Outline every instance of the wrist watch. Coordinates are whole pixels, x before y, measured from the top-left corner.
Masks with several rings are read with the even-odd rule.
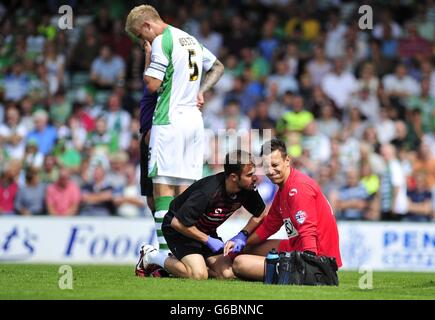
[[[249,232],[245,230],[241,230],[241,234],[242,232],[247,238],[249,236]]]

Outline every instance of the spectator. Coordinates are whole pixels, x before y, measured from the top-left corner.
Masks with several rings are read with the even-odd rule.
[[[378,138],[380,143],[383,144],[391,142],[394,138],[396,133],[395,132],[395,126],[394,121],[391,120],[388,116],[386,108],[381,108],[380,111],[380,120],[375,126]]]
[[[25,170],[25,175],[26,185],[20,188],[17,193],[14,204],[15,204],[15,209],[17,213],[23,216],[41,215],[45,213],[44,199],[46,191],[46,186],[40,182],[39,173],[40,169],[30,167]]]
[[[269,103],[265,100],[260,100],[257,104],[255,111],[255,115],[252,121],[252,128],[255,129],[269,129],[274,130],[276,125],[274,120],[273,119],[269,117],[268,111],[269,107]],[[274,136],[274,134],[271,135]]]
[[[43,157],[41,162],[42,166],[41,175],[40,175],[42,183],[48,184],[53,183],[58,180],[59,174],[59,168],[58,168],[56,159],[53,155],[49,154],[45,158]]]
[[[110,159],[110,170],[107,174],[106,181],[109,185],[113,187],[115,193],[125,188],[128,182],[125,169],[128,162],[128,156],[126,152],[121,151],[111,155],[109,161]]]
[[[360,73],[360,77],[357,81],[357,86],[358,88],[351,102],[351,106],[357,107],[360,111],[370,122],[375,123],[379,121],[379,114],[380,102],[378,97],[378,93],[380,88],[380,82],[375,72],[374,65],[373,63],[365,63],[362,67],[362,69]]]
[[[251,128],[251,123],[250,119],[246,115],[241,112],[240,108],[240,104],[236,101],[230,101],[224,108],[224,115],[223,119],[220,119],[217,129],[229,129],[227,125],[228,121],[233,122],[236,129],[241,132],[241,131],[248,132]]]
[[[254,31],[249,28],[249,23],[240,15],[234,15],[231,19],[230,23],[231,27],[231,33],[224,37],[224,46],[228,49],[229,53],[235,54],[237,55],[245,48],[251,47],[255,46],[255,41],[256,39]]]
[[[86,142],[87,134],[86,129],[83,127],[81,125],[79,113],[75,113],[68,119],[67,124],[61,126],[58,130],[59,135],[59,139],[64,139],[68,148],[72,148],[80,152],[82,151]]]
[[[338,146],[339,154],[338,152],[340,164],[343,170],[348,170],[353,167],[357,166],[359,162],[361,157],[360,150],[360,144],[359,140],[352,136],[349,128],[344,128],[341,132],[339,136],[339,141]]]
[[[372,172],[372,168],[369,161],[362,161],[360,167],[360,182],[365,188],[367,192],[368,196],[372,197],[376,195],[376,194],[379,190],[380,185],[380,181],[378,176]]]
[[[378,96],[378,91],[380,86],[380,82],[377,74],[377,70],[372,62],[367,62],[362,65],[359,77],[357,81],[358,90],[368,90],[368,92],[369,96],[374,97]]]
[[[384,24],[383,34],[381,39],[381,51],[383,56],[389,58],[389,59],[393,59],[397,56],[399,48],[399,44],[398,37],[393,34],[393,31],[390,25],[386,24],[385,26]]]
[[[349,109],[349,118],[346,125],[349,130],[351,135],[357,139],[360,140],[362,137],[364,132],[368,125],[367,121],[363,120],[359,109],[355,107]]]
[[[76,183],[70,179],[70,169],[63,167],[59,171],[59,177],[56,182],[52,183],[48,185],[45,199],[47,208],[49,214],[53,216],[73,216],[78,214],[78,212],[80,201],[80,190]]]
[[[396,66],[394,74],[389,74],[385,76],[382,81],[386,96],[390,99],[390,103],[394,103],[399,106],[403,109],[406,103],[405,99],[412,95],[420,95],[420,88],[416,80],[407,74],[408,72],[406,67],[403,63]]]
[[[415,174],[415,188],[412,190],[408,190],[407,194],[408,202],[408,212],[403,221],[422,222],[427,222],[431,221],[433,217],[432,202],[432,195],[431,190],[428,188],[426,174],[424,171]]]
[[[361,220],[365,218],[365,212],[368,206],[368,198],[369,196],[365,187],[360,183],[360,179],[358,171],[354,169],[349,169],[346,174],[347,180],[346,185],[339,190],[336,195],[332,196],[331,204],[338,212],[338,217],[342,219],[349,220]]]
[[[107,127],[109,131],[118,133],[118,140],[119,146],[122,150],[126,150],[130,143],[131,135],[130,128],[131,122],[131,118],[130,114],[126,111],[121,109],[121,101],[119,95],[113,94],[109,97],[108,104],[108,111],[105,115],[105,119],[107,123]]]
[[[396,149],[397,150],[404,148],[407,150],[411,150],[409,149],[413,147],[409,144],[408,136],[408,132],[409,133],[406,125],[405,122],[399,120],[395,122],[395,136],[391,143]]]
[[[302,148],[309,151],[309,157],[314,163],[319,165],[326,162],[330,159],[331,153],[331,146],[330,141],[328,137],[322,133],[318,132],[316,122],[312,120],[305,128],[303,131]]]
[[[6,123],[0,125],[0,144],[6,153],[6,157],[13,159],[22,159],[24,155],[25,145],[24,139],[27,133],[27,128],[20,123],[20,117],[19,112],[17,108],[13,107],[14,108],[8,108],[6,112]]]
[[[74,172],[78,172],[81,162],[81,156],[79,152],[65,139],[59,139],[54,151],[53,154],[56,158],[58,164],[66,167],[70,169]]]
[[[45,37],[43,35],[39,34],[38,33],[37,26],[34,20],[35,19],[27,19],[26,24],[26,30],[25,34],[27,35],[26,42],[26,46],[27,50],[26,52],[27,56],[31,59],[36,59],[43,51],[45,41]]]
[[[435,26],[432,21],[428,18],[429,16],[426,11],[426,8],[423,6],[418,9],[418,13],[416,19],[416,27],[418,31],[419,36],[420,36],[428,41],[433,41],[434,38],[435,40]]]
[[[109,46],[103,45],[100,50],[99,56],[92,62],[91,71],[91,81],[100,89],[111,89],[120,81],[124,79],[125,71],[125,64],[123,60],[119,56],[113,55],[112,50]]]
[[[402,168],[396,156],[396,151],[393,145],[389,144],[385,144],[381,146],[381,153],[387,166],[385,171],[381,177],[380,192],[380,201],[382,220],[400,220],[408,211],[406,194],[407,190],[406,185],[406,178]]]
[[[327,29],[325,43],[325,48],[326,56],[331,59],[336,59],[340,57],[344,56],[345,48],[345,37],[347,30],[347,26],[339,20],[339,13],[333,9],[330,13],[326,28]]]
[[[329,200],[331,200],[331,196],[334,192],[338,190],[340,186],[339,182],[334,179],[333,179],[331,167],[330,165],[323,165],[319,168],[317,176],[318,174],[317,180],[321,188],[322,192],[327,198]]]
[[[143,86],[143,71],[145,67],[142,50],[139,45],[135,44],[132,48],[131,52],[129,56],[128,60],[126,60],[126,86],[131,90],[136,92],[142,90]]]
[[[14,214],[14,203],[18,190],[18,183],[17,185],[16,180],[19,170],[19,162],[13,161],[7,164],[0,176],[0,215],[10,215]]]
[[[25,127],[27,132],[31,132],[34,128],[34,124],[32,111],[34,104],[34,102],[30,97],[26,96],[21,101],[20,108],[20,112],[21,116],[20,123],[21,124]]]
[[[37,140],[33,138],[34,139],[29,139],[26,144],[24,154],[22,160],[23,158],[23,167],[28,168],[26,167],[41,168],[44,162],[44,155],[40,152],[38,150],[38,144]]]
[[[306,12],[303,8],[300,12],[296,12],[296,14],[292,15],[293,17],[289,19],[285,26],[285,32],[289,37],[294,38],[301,30],[302,34],[302,39],[306,41],[313,41],[318,37],[321,30],[321,25],[313,12]]]
[[[107,183],[105,177],[105,171],[102,166],[98,165],[94,169],[91,181],[84,185],[81,190],[81,198],[82,206],[80,210],[80,215],[85,216],[97,216],[106,217],[114,214],[112,186]]]
[[[127,87],[121,83],[114,87],[113,93],[117,95],[120,100],[120,106],[121,104],[123,110],[127,111],[130,115],[132,117],[134,117],[135,113],[139,111],[139,108],[137,108],[137,101],[133,96],[133,94],[129,91]]]
[[[407,59],[417,57],[421,58],[430,56],[431,48],[431,42],[419,36],[417,29],[416,23],[409,22],[406,27],[407,36],[403,38],[399,42],[399,54],[401,58]]]
[[[119,147],[118,146],[118,136],[116,132],[110,131],[107,129],[107,125],[106,121],[104,117],[99,117],[96,121],[95,127],[96,125],[95,131],[89,133],[86,145],[87,147],[92,149],[93,153],[98,153],[109,154],[117,151]]]
[[[276,121],[282,117],[286,111],[290,110],[293,93],[289,91],[285,92],[283,96],[278,96],[278,86],[276,83],[272,83],[270,87],[270,93],[265,96],[264,98],[267,102],[269,106],[268,110],[268,114],[270,118]]]
[[[66,123],[71,115],[72,111],[72,104],[66,96],[66,93],[63,88],[57,91],[54,95],[52,103],[50,107],[50,113],[49,111],[50,118],[53,123],[57,128],[61,126]]]
[[[5,94],[4,98],[7,100],[18,101],[25,97],[29,93],[30,89],[30,80],[28,76],[24,71],[23,61],[18,60],[14,64],[10,73],[5,76],[4,81]]]
[[[314,55],[313,59],[308,62],[307,66],[307,70],[312,80],[313,85],[317,86],[321,84],[325,76],[331,71],[332,67],[331,63],[327,60],[325,56],[324,49],[321,45],[317,44],[314,48]]]
[[[258,48],[261,55],[270,63],[272,62],[275,56],[275,53],[279,45],[279,40],[275,37],[274,33],[275,29],[275,24],[273,20],[267,20],[262,27],[262,39],[258,43]]]
[[[380,39],[384,37],[386,28],[389,28],[394,38],[398,38],[401,36],[402,32],[401,28],[398,23],[392,20],[392,18],[391,13],[387,10],[385,9],[381,14],[381,21],[375,25],[375,26],[372,33],[375,38]]]
[[[106,6],[100,6],[98,10],[98,12],[94,17],[94,18],[92,22],[96,27],[96,33],[101,35],[102,39],[105,40],[109,38],[113,29],[113,21],[110,16],[109,8]]]
[[[45,48],[43,58],[43,63],[47,71],[47,76],[46,81],[48,82],[50,95],[54,95],[58,91],[60,87],[63,87],[64,83],[65,65],[65,61],[66,57],[58,52],[56,45],[53,41],[45,41]]]
[[[99,37],[94,24],[90,23],[84,27],[83,33],[80,38],[80,39],[74,47],[71,56],[71,69],[75,71],[87,72],[91,69],[92,63],[98,55],[101,46],[100,45]]]
[[[351,73],[344,71],[344,60],[338,57],[335,61],[333,71],[329,73],[324,77],[322,81],[321,86],[323,90],[329,98],[333,100],[336,106],[341,109],[347,108],[350,101],[352,95],[357,89],[357,83],[355,77]]]
[[[334,108],[331,102],[327,101],[321,108],[321,117],[316,120],[317,126],[320,133],[324,134],[330,138],[335,137],[338,135],[342,128],[341,124],[334,116]]]
[[[407,141],[409,145],[409,150],[413,150],[413,151],[417,150],[421,142],[424,137],[424,133],[422,113],[420,109],[414,109],[408,114],[408,118],[406,122],[407,127],[409,133],[407,137]]]
[[[221,34],[212,30],[210,24],[209,20],[205,19],[201,21],[198,34],[196,37],[199,42],[205,47],[212,52],[215,56],[219,56],[220,50],[223,42],[223,38]]]
[[[418,172],[422,171],[426,174],[427,184],[430,189],[435,188],[435,157],[431,154],[431,149],[428,143],[422,143],[418,149],[416,156],[416,158],[413,162],[413,171],[412,175],[415,176]]]
[[[91,90],[87,90],[85,93],[84,100],[84,110],[92,119],[96,119],[101,116],[103,115],[104,106],[100,103],[95,101],[95,94],[96,93]],[[94,127],[91,126],[87,127],[87,132],[91,131]]]
[[[370,63],[374,63],[373,64],[378,76],[381,77],[393,71],[394,69],[395,64],[393,60],[384,56],[382,52],[381,43],[381,41],[374,38],[370,40],[370,46],[369,55]]]
[[[420,95],[414,95],[410,96],[407,102],[408,108],[414,110],[421,110],[422,116],[423,126],[423,130],[425,133],[435,131],[435,96],[430,94],[430,80],[427,78],[423,78],[421,82],[421,91]],[[435,76],[433,81],[435,82]]]
[[[240,103],[241,111],[245,114],[250,115],[254,108],[256,103],[264,97],[264,87],[262,81],[255,77],[252,69],[247,67],[243,71],[244,88],[240,99]]]
[[[285,113],[282,118],[277,124],[277,129],[278,133],[284,133],[287,131],[295,131],[302,132],[305,128],[314,118],[311,112],[305,110],[304,99],[298,95],[293,97],[292,104],[292,110]]]
[[[297,43],[294,41],[290,41],[286,46],[286,52],[284,58],[285,63],[286,61],[287,67],[287,74],[295,78],[299,73],[299,69],[301,65]]]
[[[276,84],[278,88],[277,93],[278,96],[281,96],[287,91],[297,92],[299,88],[298,87],[298,83],[294,77],[288,74],[288,67],[287,63],[283,60],[278,60],[275,64],[275,71],[272,75],[268,77],[267,84],[267,89],[270,94],[271,86],[272,84]]]
[[[270,71],[270,65],[268,61],[258,53],[258,51],[253,48],[249,47],[245,47],[240,51],[241,59],[238,68],[243,72],[248,68],[251,72],[250,76],[253,80],[257,80],[264,81],[265,77],[267,77]]]
[[[38,151],[44,155],[46,155],[51,151],[55,144],[57,137],[57,133],[56,129],[52,126],[48,124],[48,115],[46,111],[42,110],[34,111],[33,117],[34,121],[35,129],[30,132],[27,136],[26,140],[29,141],[33,139],[38,142]]]
[[[133,43],[131,39],[124,30],[123,26],[123,22],[120,20],[115,20],[113,24],[113,29],[110,34],[110,37],[106,37],[104,44],[108,46],[113,49],[114,54],[122,58],[124,62],[128,60],[130,54],[133,46]]]
[[[135,173],[135,169],[133,165],[129,165],[125,168],[124,172],[127,181],[121,190],[119,194],[114,197],[114,204],[117,208],[117,215],[124,217],[130,217],[129,218],[142,216],[144,214],[145,204],[145,199],[140,196],[140,189],[137,182]]]
[[[359,25],[355,19],[349,26],[346,35],[346,42],[347,48],[353,48],[354,50],[355,58],[354,62],[357,63],[361,62],[363,60],[368,58],[369,52],[368,34],[359,28]]]

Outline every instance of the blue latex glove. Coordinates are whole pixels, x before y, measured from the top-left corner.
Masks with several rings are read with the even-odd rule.
[[[232,250],[232,253],[240,253],[243,249],[246,244],[247,240],[248,237],[243,233],[240,231],[238,234],[229,240],[230,241],[234,242],[234,246]]]
[[[224,248],[224,244],[221,240],[208,236],[208,238],[206,244],[212,251],[213,253],[217,252],[222,249]]]

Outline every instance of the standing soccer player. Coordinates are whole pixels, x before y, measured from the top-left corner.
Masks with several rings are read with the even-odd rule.
[[[158,92],[157,104],[153,116],[149,148],[148,172],[153,181],[153,187],[155,203],[155,218],[160,246],[160,250],[168,250],[161,231],[161,224],[173,198],[182,192],[191,184],[202,177],[202,169],[204,149],[204,132],[203,121],[200,109],[204,103],[203,93],[212,87],[222,75],[224,70],[223,64],[208,50],[202,46],[194,37],[181,30],[167,24],[161,19],[157,11],[151,5],[141,5],[132,9],[127,18],[125,30],[141,39],[144,43],[146,53],[144,79],[147,89],[151,93]],[[200,87],[203,69],[206,71],[205,78]]]
[[[321,191],[319,185],[312,179],[291,166],[285,143],[277,139],[273,139],[262,146],[263,167],[268,178],[279,187],[268,213],[261,224],[247,240],[247,254],[238,255],[234,260],[233,269],[236,275],[243,278],[258,280],[262,280],[264,275],[264,258],[272,248],[276,248],[280,252],[298,251],[335,258],[339,268],[342,264],[339,248],[339,240],[338,229],[332,209],[326,198]],[[266,240],[280,229],[284,224],[288,239],[283,240]],[[234,241],[228,241],[225,248],[224,254],[231,252],[234,245]]]

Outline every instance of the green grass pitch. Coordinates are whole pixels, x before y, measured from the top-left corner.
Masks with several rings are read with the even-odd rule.
[[[59,290],[59,279],[63,276],[59,272],[60,265],[34,265],[0,264],[0,300],[13,299],[143,299],[147,300],[182,299],[200,299],[213,300],[236,299],[263,300],[267,299],[278,300],[304,299],[308,300],[315,299],[374,299],[378,300],[389,299],[435,299],[435,273],[373,272],[373,289],[361,290],[358,285],[362,273],[339,271],[340,287],[309,287],[265,285],[261,283],[236,280],[214,280],[198,281],[170,278],[138,278],[133,275],[133,266],[116,266],[72,265],[73,275],[73,290]]]

